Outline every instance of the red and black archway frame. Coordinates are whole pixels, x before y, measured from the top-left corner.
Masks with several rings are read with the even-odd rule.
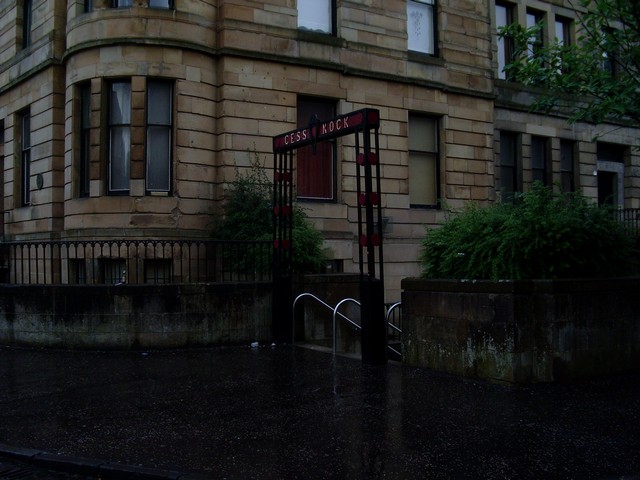
[[[273,243],[274,247],[273,270],[273,333],[275,342],[292,342],[292,281],[291,268],[292,252],[295,247],[292,241],[293,199],[293,168],[294,150],[310,144],[314,149],[317,142],[326,141],[354,133],[357,185],[357,210],[359,250],[362,358],[363,362],[379,364],[387,361],[386,329],[384,307],[383,253],[379,138],[380,116],[378,110],[366,108],[324,121],[314,117],[308,126],[273,137],[274,165],[274,218]]]

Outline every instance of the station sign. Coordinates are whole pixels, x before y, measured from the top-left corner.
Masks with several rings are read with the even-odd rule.
[[[363,109],[339,116],[327,121],[322,121],[318,119],[312,120],[308,126],[279,135],[273,138],[273,147],[274,153],[281,153],[299,148],[308,145],[313,145],[320,141],[329,140],[345,135],[354,133],[365,128],[375,128],[379,126],[379,111],[375,109]]]

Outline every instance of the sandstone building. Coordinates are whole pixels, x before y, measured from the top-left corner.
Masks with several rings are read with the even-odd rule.
[[[110,238],[209,238],[227,188],[239,168],[249,167],[256,157],[270,167],[273,136],[307,124],[312,113],[323,119],[367,107],[381,110],[382,205],[384,209],[385,272],[388,300],[399,299],[399,279],[419,273],[418,258],[425,227],[444,220],[446,208],[457,208],[471,200],[485,205],[513,192],[526,190],[535,179],[581,191],[595,199],[612,198],[619,207],[640,208],[640,154],[632,148],[638,137],[637,129],[566,123],[564,118],[530,113],[525,90],[505,79],[502,71],[508,51],[496,35],[497,26],[513,21],[545,20],[547,38],[561,35],[566,42],[575,39],[576,17],[567,0],[539,1],[405,0],[0,0],[0,133],[2,234],[4,240]],[[324,145],[311,162],[308,152],[298,152],[296,194],[323,233],[334,271],[357,272],[355,160],[349,137]]]

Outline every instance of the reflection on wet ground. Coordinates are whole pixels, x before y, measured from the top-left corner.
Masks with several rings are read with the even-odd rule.
[[[80,457],[105,459],[126,464],[167,469],[208,472],[215,478],[244,479],[316,478],[527,479],[554,478],[614,478],[640,476],[640,375],[629,375],[595,381],[514,387],[485,383],[394,364],[370,367],[357,360],[292,346],[252,349],[236,347],[196,350],[136,352],[94,352],[0,348],[0,443]]]

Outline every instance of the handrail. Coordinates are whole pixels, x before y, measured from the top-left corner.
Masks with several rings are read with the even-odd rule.
[[[295,314],[296,303],[302,298],[309,297],[315,300],[330,310],[334,312],[334,307],[332,307],[318,297],[310,293],[306,292],[301,294],[296,297],[293,303],[293,313]],[[292,323],[292,342],[295,342],[295,319]],[[342,314],[339,314],[342,318],[350,322],[352,322],[350,319]]]
[[[311,298],[319,303],[333,312],[332,318],[333,330],[333,341],[332,350],[333,354],[337,354],[337,324],[336,319],[338,315],[349,324],[357,331],[361,331],[362,327],[343,314],[338,311],[341,305],[347,302],[352,302],[360,307],[362,303],[352,298],[346,298],[337,303],[335,307],[332,307],[317,296],[307,292],[298,295],[294,300],[293,305],[293,312],[295,316],[296,303],[303,298]],[[390,322],[389,319],[393,311],[401,306],[401,302],[396,302],[390,306],[385,315],[385,319],[387,326],[396,332],[402,334],[402,330],[398,327]],[[401,353],[389,345],[386,345],[388,349],[400,357]],[[295,341],[295,319],[292,323],[292,341]]]
[[[401,334],[402,330],[394,324],[389,321],[391,315],[395,309],[400,307],[402,303],[403,302],[396,302],[390,306],[386,313],[386,320],[387,324],[391,329],[396,331],[396,332]]]
[[[351,301],[361,307],[361,303],[354,299],[350,298],[345,298],[339,302],[333,310],[333,353],[335,354],[337,351],[337,332],[336,315],[340,306],[344,303]],[[341,314],[342,318],[346,319],[357,331],[361,331],[361,326],[357,324],[345,316]]]

